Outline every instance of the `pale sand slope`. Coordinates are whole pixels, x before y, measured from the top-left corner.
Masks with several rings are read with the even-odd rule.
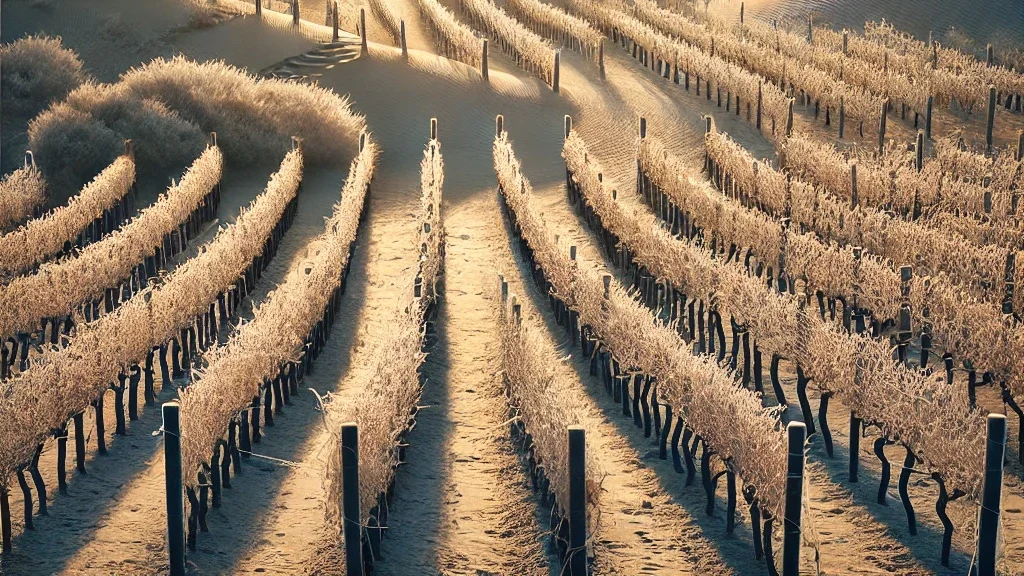
[[[551,121],[537,124],[536,142],[546,142],[539,153],[556,154],[562,107],[556,98],[530,81],[494,74],[495,90],[483,85],[474,71],[413,50],[409,70],[395,49],[371,45],[371,57],[323,73],[320,84],[350,92],[356,108],[365,114],[383,151],[374,197],[388,195],[390,203],[411,215],[419,200],[418,172],[430,116],[436,116],[446,164],[445,215],[448,237],[446,295],[438,320],[438,336],[426,366],[427,381],[416,428],[409,437],[408,466],[401,468],[390,518],[391,533],[385,540],[380,573],[474,573],[477,569],[503,573],[546,572],[539,529],[532,516],[528,490],[517,475],[517,461],[505,442],[500,380],[494,377],[497,343],[488,323],[479,283],[482,258],[502,232],[479,218],[480,205],[496,208],[490,182],[494,179],[489,155],[494,113],[503,112],[522,123],[539,111]],[[270,532],[304,518],[307,525],[324,523],[322,510],[315,505],[298,511],[289,507],[256,531]],[[234,569],[243,573],[259,566],[280,566],[280,547],[271,542],[248,552]],[[353,81],[370,76],[371,72],[394,79],[385,91],[373,83]],[[310,555],[326,543],[309,541],[306,550]],[[462,96],[458,101],[444,98],[455,88]],[[409,235],[416,224],[409,220]]]
[[[865,21],[879,21],[883,19],[925,41],[930,30],[940,39],[945,31],[952,27],[970,36],[975,42],[974,48],[983,54],[986,43],[1014,43],[1019,47],[1024,37],[1024,5],[1013,0],[994,0],[979,3],[948,0],[937,2],[930,0],[914,0],[902,2],[892,2],[884,0],[745,0],[746,17],[756,17],[768,20],[773,18],[801,23],[804,27],[807,15],[812,14],[816,22],[830,25],[836,29],[845,28],[862,31]],[[738,17],[740,0],[714,0],[710,9]]]
[[[265,25],[254,14],[235,18],[215,27],[203,29],[184,34],[177,34],[169,39],[175,50],[196,61],[223,59],[234,65],[256,72],[281,60],[283,56],[301,53],[311,49],[317,45],[288,30]]]
[[[65,47],[75,50],[86,64],[86,69],[100,80],[110,82],[131,67],[158,56],[171,56],[174,50],[167,39],[174,29],[188,26],[190,13],[184,2],[176,0],[149,0],[142,2],[119,0],[77,0],[73,2],[60,2],[56,0],[9,0],[4,3],[3,23],[0,31],[4,42],[13,41],[27,34],[42,33],[61,36]]]

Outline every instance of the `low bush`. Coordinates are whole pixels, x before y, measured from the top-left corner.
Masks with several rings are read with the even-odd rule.
[[[70,92],[88,79],[81,62],[76,53],[63,47],[61,39],[47,36],[28,36],[12,43],[0,45],[0,59],[3,63],[3,73],[0,77],[0,88],[4,113],[29,120],[52,102],[61,100]]]

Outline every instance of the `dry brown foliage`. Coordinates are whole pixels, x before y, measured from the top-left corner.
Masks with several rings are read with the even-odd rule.
[[[14,115],[20,118],[31,119],[51,102],[61,100],[70,92],[89,78],[76,52],[63,47],[61,37],[39,36],[26,36],[26,37],[0,45],[0,59],[3,63],[4,72],[0,82],[0,87],[5,115]]]
[[[16,223],[33,214],[35,208],[43,203],[46,198],[46,183],[38,169],[33,164],[14,171],[4,177],[0,184],[0,230]]]
[[[782,128],[788,115],[789,98],[776,84],[706,51],[695,45],[683,42],[658,31],[621,10],[629,10],[624,7],[618,9],[585,0],[567,0],[567,5],[592,22],[608,36],[615,30],[648,50],[656,57],[673,65],[675,69],[695,74],[703,81],[710,81],[747,103],[756,103],[760,90],[764,119],[774,119]]]
[[[65,243],[71,241],[106,210],[125,198],[135,182],[135,162],[133,157],[121,156],[76,195],[69,200],[67,205],[56,208],[40,218],[32,219],[17,229],[0,237],[0,274],[14,274],[22,272],[62,251]]]
[[[601,167],[588,157],[585,143],[574,133],[566,140],[563,152],[570,173],[604,225],[630,249],[630,253],[654,275],[667,280],[678,289],[712,303],[713,307],[729,313],[755,337],[761,349],[788,358],[801,366],[821,392],[834,394],[848,405],[863,420],[879,427],[887,437],[905,443],[934,471],[939,472],[947,482],[976,499],[980,494],[984,452],[984,414],[971,408],[967,396],[947,385],[942,375],[927,376],[894,362],[889,344],[858,335],[847,335],[839,326],[808,312],[795,296],[771,291],[760,278],[749,274],[740,265],[731,265],[705,248],[679,240],[658,226],[650,212],[627,211],[607,193],[598,177]]]
[[[260,252],[288,203],[295,197],[301,180],[302,156],[297,150],[286,157],[279,172],[272,176],[267,188],[234,223],[224,229],[193,258],[170,274],[161,285],[143,291],[110,313],[88,325],[79,317],[75,333],[66,347],[43,354],[25,371],[0,385],[0,483],[5,484],[16,469],[30,459],[37,445],[55,430],[61,430],[72,415],[85,409],[122,373],[144,360],[152,348],[166,342],[208,309],[211,302],[233,284]],[[194,430],[183,428],[183,451],[187,455]],[[213,160],[219,167],[220,154],[211,147]]]
[[[311,329],[322,317],[334,290],[339,286],[350,256],[351,245],[355,240],[369,185],[374,172],[377,155],[377,146],[367,138],[366,146],[353,161],[339,201],[326,223],[326,231],[311,243],[313,253],[307,253],[307,261],[296,265],[283,283],[268,293],[261,305],[253,308],[253,319],[236,329],[225,344],[204,353],[205,366],[193,371],[194,382],[180,392],[181,408],[182,457],[186,486],[197,486],[196,470],[212,455],[216,443],[225,433],[230,420],[250,405],[254,396],[259,394],[265,381],[278,375],[283,365],[300,360],[305,340]]]
[[[784,215],[814,231],[826,240],[864,247],[866,251],[902,265],[911,265],[919,275],[945,273],[965,292],[983,301],[998,302],[1003,292],[1006,249],[982,248],[966,240],[870,207],[859,206],[851,208],[848,202],[840,201],[828,189],[795,179],[789,181],[785,173],[774,169],[766,162],[761,162],[756,173],[752,168],[756,161],[745,149],[726,135],[713,130],[705,137],[707,153],[734,178],[738,186],[756,199],[761,207],[774,215]]]
[[[162,245],[164,236],[177,228],[200,204],[221,178],[223,157],[219,147],[209,147],[193,164],[179,183],[171,187],[153,204],[140,212],[137,216],[103,239],[62,260],[43,264],[34,274],[16,277],[11,283],[0,287],[0,300],[6,304],[0,311],[0,334],[8,335],[21,331],[30,332],[39,326],[41,318],[69,316],[83,302],[102,297],[106,288],[117,286],[131,275],[135,267]]]
[[[421,209],[416,222],[419,259],[390,319],[373,330],[370,341],[369,359],[364,363],[367,383],[352,403],[342,406],[328,404],[327,422],[331,431],[324,482],[327,498],[326,517],[340,540],[344,536],[344,520],[366,524],[380,494],[387,492],[397,471],[400,439],[413,424],[421,389],[419,369],[427,354],[423,350],[427,314],[438,298],[437,287],[443,263],[445,235],[440,211],[444,176],[444,165],[438,140],[430,140],[421,165]],[[359,473],[360,519],[345,519],[342,511],[343,485],[341,450],[339,428],[344,422],[356,422],[359,430]],[[416,296],[414,286],[418,283],[422,288],[421,296]]]
[[[725,26],[714,26],[659,7],[653,0],[634,0],[632,11],[638,19],[665,34],[669,34],[708,53],[740,66],[772,82],[794,89],[802,90],[826,107],[836,110],[843,106],[847,118],[862,121],[876,121],[879,116],[883,98],[826,72],[814,65],[813,59],[797,58],[759,43],[746,41],[738,29]],[[811,51],[804,49],[803,54],[810,55]]]
[[[926,86],[935,97],[937,103],[948,105],[954,102],[971,112],[976,106],[987,107],[988,87],[993,85],[1003,95],[1024,94],[1024,76],[1004,66],[996,65],[989,67],[974,57],[952,48],[944,47],[936,41],[934,48],[898,30],[884,21],[866,23],[864,35],[848,30],[848,54],[889,73],[902,75],[915,84]],[[820,28],[814,30],[813,43],[825,50],[842,52],[842,33]]]
[[[584,20],[576,17],[555,6],[536,0],[507,0],[506,8],[519,20],[528,26],[536,33],[552,41],[582,53],[596,62],[599,54],[599,47],[603,39],[602,34]]]
[[[829,297],[847,299],[856,294],[859,307],[868,309],[881,318],[896,318],[901,302],[898,272],[890,262],[870,254],[864,254],[859,262],[855,259],[852,247],[822,240],[810,233],[802,233],[795,227],[782,227],[779,221],[759,209],[744,206],[738,199],[722,195],[707,182],[691,176],[688,164],[680,158],[670,154],[658,140],[649,137],[640,141],[637,158],[643,173],[701,226],[726,243],[751,250],[755,257],[766,266],[776,267],[780,253],[785,249],[785,273],[804,280],[810,292],[819,290]],[[770,170],[770,166],[758,161],[758,170]]]
[[[528,72],[536,75],[550,85],[553,81],[555,51],[551,45],[537,34],[529,30],[519,22],[489,0],[462,0],[460,4],[464,14],[476,28],[483,30],[493,38],[503,50],[511,56],[519,66]]]
[[[401,38],[400,18],[396,16],[386,0],[369,0],[370,6],[380,23],[391,36],[393,42],[396,46],[400,46]]]
[[[426,24],[432,29],[435,37],[435,47],[441,54],[474,67],[481,67],[482,53],[482,42],[475,34],[473,30],[463,24],[444,6],[437,0],[417,0],[417,4]]]
[[[860,208],[851,209],[831,198],[829,192],[814,188],[818,204],[805,212],[793,211],[794,219],[826,238],[830,236],[844,245],[860,244],[877,258],[863,258],[857,265],[855,276],[858,302],[865,307],[877,305],[891,311],[899,294],[895,267],[897,262],[921,262],[913,255],[927,253],[929,263],[939,262],[937,267],[919,266],[909,288],[914,326],[929,326],[939,345],[983,370],[991,371],[1006,384],[1016,397],[1024,393],[1024,380],[1019,362],[1023,352],[1024,332],[998,308],[1004,284],[1002,261],[996,267],[995,258],[1007,258],[1005,249],[981,248],[958,237],[946,238],[944,232],[899,219],[889,214]],[[755,175],[744,167],[753,160],[747,152],[723,135],[712,132],[707,139],[716,148],[708,150],[714,160],[727,159],[722,165],[751,199],[771,213],[785,214],[785,174],[774,170],[765,162],[760,163],[755,185]],[[997,286],[986,289],[976,276],[973,283],[965,282],[972,270],[979,269],[979,251],[987,260],[988,274],[999,279]],[[792,190],[806,195],[812,187],[794,180]],[[870,234],[858,234],[859,229],[874,226]],[[850,229],[843,232],[838,224],[843,222]],[[1015,294],[1015,307],[1020,298],[1018,290]],[[947,251],[941,255],[933,253],[939,249]]]
[[[514,419],[521,424],[532,440],[532,447],[538,466],[549,480],[558,503],[565,511],[569,502],[569,461],[567,427],[575,425],[585,425],[589,419],[594,419],[586,394],[578,384],[574,385],[566,374],[565,358],[559,357],[554,347],[539,334],[538,320],[514,315],[508,307],[516,301],[513,295],[509,303],[502,303],[499,295],[491,294],[498,304],[496,313],[501,341],[501,369],[506,383],[506,396]],[[588,518],[592,524],[600,515],[596,513],[601,497],[601,483],[605,474],[594,451],[586,450],[586,475]]]
[[[679,411],[693,429],[744,482],[756,487],[759,505],[781,518],[786,468],[786,439],[780,427],[777,408],[764,408],[759,396],[745,389],[711,359],[694,356],[672,329],[659,323],[645,307],[617,286],[605,297],[602,279],[594,271],[580,268],[550,234],[544,222],[530,204],[531,188],[522,173],[506,135],[502,135],[494,141],[493,156],[499,187],[511,212],[515,214],[517,225],[552,284],[557,296],[580,315],[580,325],[589,325],[621,365],[657,378],[658,394]]]
[[[861,59],[852,54],[843,54],[841,40],[837,46],[828,45],[818,42],[808,42],[806,34],[795,33],[754,18],[747,19],[742,26],[726,20],[723,16],[715,12],[694,11],[692,18],[702,22],[717,33],[731,35],[738,39],[758,44],[761,50],[768,50],[784,56],[796,65],[801,64],[811,65],[835,80],[843,82],[850,87],[862,87],[874,95],[887,98],[893,103],[902,102],[924,115],[930,87],[898,72]]]
[[[123,115],[116,105],[120,100],[133,99],[151,103],[207,132],[216,131],[225,155],[233,164],[244,165],[278,161],[288,151],[292,136],[301,138],[305,148],[305,161],[310,164],[340,164],[355,153],[353,143],[365,124],[363,117],[352,112],[347,99],[328,89],[308,84],[271,78],[258,78],[220,61],[194,62],[179,56],[169,60],[157,59],[125,73],[117,84],[84,87],[69,98],[68,104],[113,126]],[[167,135],[157,130],[152,147],[157,155],[172,148],[159,140]],[[147,149],[140,144],[137,149],[141,155]]]

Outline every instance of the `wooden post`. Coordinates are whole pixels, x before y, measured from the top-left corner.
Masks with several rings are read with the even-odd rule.
[[[804,467],[804,446],[806,439],[806,425],[800,422],[792,422],[787,425],[788,447],[788,458],[786,488],[786,496],[784,514],[784,533],[782,567],[782,576],[799,576],[799,555],[801,542],[802,498]]]
[[[993,148],[993,132],[996,102],[996,88],[993,86],[989,86],[989,94],[987,116],[986,143],[986,154],[991,155]]]
[[[365,13],[365,8],[360,8],[360,24],[361,46],[361,55],[365,57],[368,53],[368,44]]]
[[[598,63],[600,76],[602,79],[605,78],[604,47],[603,39],[600,39],[598,47]]]
[[[430,118],[430,140],[438,140],[438,126],[436,118]]]
[[[884,152],[885,137],[887,116],[888,98],[882,100],[882,103],[880,113],[878,133],[879,153],[880,157]]]
[[[813,17],[809,14],[807,19],[808,29],[808,34],[807,38],[809,44],[813,44]]]
[[[482,56],[481,73],[485,81],[489,81],[488,62],[488,40],[483,38],[482,49]]]
[[[341,430],[341,449],[343,481],[343,530],[346,554],[346,576],[363,576],[363,569],[360,512],[359,481],[358,428],[356,423],[350,422],[342,425]]]
[[[996,561],[999,536],[999,526],[1002,507],[1002,496],[1003,468],[1006,437],[1006,416],[1001,414],[989,414],[987,420],[987,437],[982,500],[979,521],[977,551],[977,576],[996,576]]]
[[[259,16],[262,14],[262,4],[263,0],[255,0],[256,11],[256,15]]]
[[[554,92],[559,93],[560,60],[560,54],[557,50],[554,55],[553,76],[552,87]]]
[[[292,5],[293,25],[298,26],[300,22],[299,0],[292,0]]]
[[[934,96],[929,94],[927,101],[926,110],[925,133],[925,137],[930,140],[931,139],[932,125],[932,113],[934,101]]]
[[[762,121],[762,84],[759,80],[758,92],[757,96],[756,117],[756,126],[759,131],[761,129]]]
[[[85,464],[86,442],[84,426],[84,413],[80,412],[73,416],[75,425],[75,441],[76,461],[78,473],[86,474]]]
[[[850,417],[850,423],[849,436],[850,440],[849,457],[849,483],[858,483],[859,465],[859,451],[862,422],[852,411]]]
[[[745,2],[741,2],[740,13],[740,23],[741,27],[744,23]]]
[[[572,131],[572,118],[568,115],[564,115],[564,138],[567,139]]]
[[[844,56],[848,54],[848,43],[849,33],[845,28],[842,33],[842,48]]]
[[[2,539],[2,552],[6,555],[12,551],[12,529],[10,511],[9,491],[5,488],[0,488],[0,539]]]
[[[924,135],[922,131],[918,130],[915,147],[916,157],[916,166],[917,172],[921,172],[923,168]]]
[[[170,401],[162,405],[163,429],[166,512],[168,535],[168,547],[171,576],[185,576],[185,528],[183,482],[180,429],[180,406],[177,401]]]
[[[789,137],[792,135],[794,115],[794,105],[795,99],[791,98],[788,101],[788,107],[786,129],[786,136]]]
[[[639,122],[639,135],[640,139],[645,139],[647,135],[647,121],[645,117],[640,117]],[[710,117],[706,117],[706,120],[710,119]]]
[[[842,96],[840,99],[839,112],[839,121],[838,134],[840,139],[844,137],[845,117],[845,104],[844,99]]]
[[[987,44],[986,49],[986,67],[992,67],[994,60],[994,52],[992,44]]]
[[[406,24],[404,18],[400,22],[400,43],[402,51],[402,55],[404,59],[408,59],[408,53],[406,31]]]
[[[503,115],[496,115],[496,138],[500,138],[504,131],[503,124]]]
[[[1018,133],[1018,142],[1016,154],[1016,160],[1019,162],[1024,160],[1024,129]]]
[[[569,473],[569,556],[568,560],[570,576],[587,576],[587,554],[586,550],[587,534],[585,432],[581,425],[568,426]]]
[[[339,10],[338,6],[337,1],[334,1],[332,9],[332,42],[338,42],[340,37],[339,34]]]

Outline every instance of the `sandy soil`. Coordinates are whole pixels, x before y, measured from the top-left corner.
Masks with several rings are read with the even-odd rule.
[[[419,202],[418,169],[430,117],[437,117],[446,163],[445,214],[448,233],[446,292],[436,324],[437,336],[424,369],[427,376],[417,426],[408,436],[407,464],[400,469],[379,574],[558,574],[557,561],[546,554],[546,523],[507,433],[489,291],[497,270],[506,270],[515,292],[528,295],[524,312],[546,328],[548,342],[566,354],[572,351],[535,288],[526,284],[497,206],[490,151],[495,115],[501,113],[551,229],[576,244],[586,265],[609,271],[589,232],[565,200],[560,153],[563,115],[570,114],[623,200],[632,203],[636,118],[647,116],[651,133],[699,168],[705,113],[757,156],[772,157],[773,145],[748,122],[652,74],[608,42],[606,79],[599,79],[595,64],[564,50],[560,95],[492,51],[491,84],[485,84],[477,71],[433,55],[433,41],[411,0],[390,0],[396,12],[406,18],[411,59],[405,62],[368,8],[369,57],[355,59],[351,51],[329,62],[294,57],[315,47],[309,41],[246,16],[203,30],[183,30],[185,14],[171,0],[157,0],[147,12],[113,0],[88,0],[88,10],[52,10],[30,0],[11,0],[6,6],[5,39],[38,29],[62,35],[100,79],[109,80],[138,62],[180,51],[196,59],[218,58],[253,71],[303,76],[351,97],[383,151],[338,323],[322,359],[304,386],[346,403],[367,384],[359,366],[375,327],[387,321],[392,302],[415,261],[413,217]],[[753,559],[748,516],[741,505],[735,535],[726,536],[721,501],[715,517],[705,516],[703,490],[685,487],[670,462],[658,459],[656,444],[625,419],[577,355],[562,368],[591,406],[587,438],[606,471],[596,543],[598,574],[764,574],[764,564]],[[312,393],[303,391],[270,430],[209,520],[211,532],[200,536],[199,551],[187,558],[196,574],[340,574],[337,552],[323,518],[323,448],[327,439]],[[0,562],[0,574],[151,574],[165,571],[160,444],[149,434],[160,426],[157,411],[145,409],[126,437],[108,438],[109,455],[89,455],[88,474],[70,478],[70,496],[51,496],[49,517],[36,517],[36,531],[22,533],[20,491],[14,490],[15,553]],[[934,481],[915,478],[911,487],[922,531],[911,537],[893,488],[886,508],[873,503],[879,467],[868,440],[862,441],[862,481],[854,486],[845,481],[847,411],[836,401],[829,416],[838,452],[829,460],[816,437],[811,440],[809,496],[825,574],[952,574],[965,572],[972,535],[958,530],[952,570],[939,567]],[[251,302],[258,302],[299,264],[339,191],[345,171],[327,168],[307,175],[297,218]],[[1007,475],[1005,547],[1009,561],[1022,555],[1020,468],[1012,466]],[[226,175],[222,221],[259,192],[272,167]],[[82,22],[100,27],[114,15],[131,33],[124,38],[85,34]],[[798,126],[825,137],[830,133],[805,110],[798,110]],[[302,0],[302,17],[322,24],[324,2]],[[352,31],[362,0],[346,0],[342,26]],[[51,492],[56,492],[50,445],[42,469]],[[1000,408],[999,398],[984,392],[983,405]],[[804,548],[804,572],[811,573],[811,550]],[[961,523],[971,512],[966,506],[953,509]],[[903,455],[891,448],[895,474]],[[108,403],[108,432],[113,430],[112,400]],[[900,137],[911,133],[905,126],[894,129]],[[791,377],[785,392],[795,398]]]
[[[865,22],[886,20],[902,30],[913,34],[920,39],[926,39],[930,30],[938,37],[952,27],[974,39],[974,49],[984,52],[986,43],[1015,43],[1019,48],[1024,28],[1024,6],[1012,0],[995,0],[979,4],[960,2],[937,3],[920,0],[893,3],[881,0],[745,0],[746,17],[758,17],[768,20],[773,18],[794,26],[806,26],[806,15],[812,14],[816,24],[829,25],[836,29],[845,28],[862,31]],[[709,9],[738,16],[740,0],[714,0]]]

